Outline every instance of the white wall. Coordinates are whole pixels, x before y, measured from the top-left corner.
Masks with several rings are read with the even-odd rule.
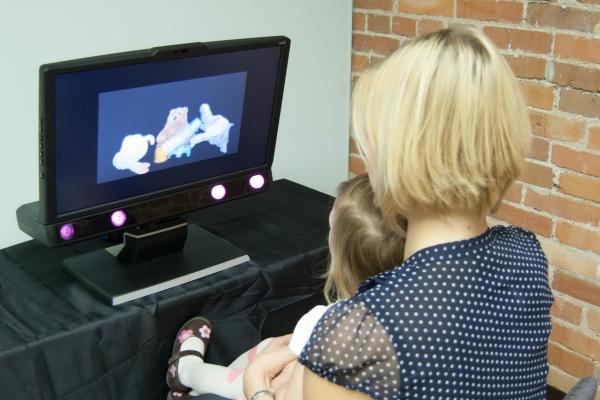
[[[37,136],[38,101],[38,66],[45,63],[109,53],[182,43],[274,35],[287,35],[292,42],[274,166],[274,178],[287,178],[328,193],[333,193],[336,185],[347,176],[352,0],[106,0],[92,1],[70,0],[0,0],[0,110],[1,116],[0,165],[2,188],[0,199],[0,248],[29,239],[17,227],[15,211],[18,206],[38,199]]]

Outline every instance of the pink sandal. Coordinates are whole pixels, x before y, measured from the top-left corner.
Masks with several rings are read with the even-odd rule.
[[[198,337],[204,344],[204,351],[206,352],[212,332],[212,327],[209,321],[202,317],[194,317],[183,324],[178,333],[173,347],[172,354],[168,362],[169,365],[166,377],[166,382],[171,391],[168,395],[168,400],[184,400],[190,398],[188,394],[192,388],[183,385],[179,379],[178,370],[179,358],[187,356],[196,356],[203,360],[204,354],[196,350],[180,350],[184,341],[190,337]]]

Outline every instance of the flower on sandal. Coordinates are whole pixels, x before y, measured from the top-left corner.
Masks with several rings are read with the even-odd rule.
[[[177,367],[174,366],[176,365],[171,365],[171,368],[170,366],[169,371],[173,378],[175,378],[177,371]]]
[[[210,338],[211,330],[207,325],[203,325],[199,330],[200,336],[203,338],[208,339]]]
[[[188,329],[181,331],[179,335],[178,340],[180,343],[181,344],[188,338],[194,335],[193,330],[191,329]]]
[[[177,392],[172,392],[172,395],[175,397],[182,397],[183,395],[183,393]]]

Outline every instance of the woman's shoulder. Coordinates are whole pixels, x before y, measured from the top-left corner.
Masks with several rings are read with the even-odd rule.
[[[298,358],[298,361],[320,377],[349,389],[364,393],[374,398],[390,397],[398,387],[400,379],[396,350],[392,339],[383,325],[361,296],[356,295],[349,299],[339,301],[332,305],[318,322],[307,344]]]
[[[506,237],[539,243],[535,234],[531,231],[520,226],[516,225],[496,225],[489,229],[497,236]]]
[[[355,299],[373,307],[389,298],[389,294],[403,289],[419,291],[425,289],[427,285],[438,284],[463,277],[467,274],[487,273],[494,269],[495,276],[500,277],[505,269],[503,265],[512,265],[523,270],[538,269],[547,269],[547,263],[540,243],[535,234],[521,227],[513,225],[497,225],[488,229],[485,233],[473,238],[459,241],[440,244],[422,249],[411,256],[400,265],[387,271],[368,278],[360,284]]]

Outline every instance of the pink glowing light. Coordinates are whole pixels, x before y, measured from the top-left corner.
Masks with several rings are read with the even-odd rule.
[[[253,189],[259,189],[263,187],[265,183],[265,179],[264,179],[263,175],[259,174],[252,176],[249,181],[250,185]]]
[[[127,221],[127,217],[126,213],[122,210],[116,210],[118,211],[114,211],[111,215],[111,222],[114,227],[119,227],[123,226],[126,222]]]
[[[59,232],[61,238],[66,241],[72,239],[75,233],[74,225],[70,223],[69,223],[62,225]]]
[[[226,190],[224,186],[220,184],[212,187],[211,192],[212,197],[216,200],[220,200],[224,198],[226,194]]]

